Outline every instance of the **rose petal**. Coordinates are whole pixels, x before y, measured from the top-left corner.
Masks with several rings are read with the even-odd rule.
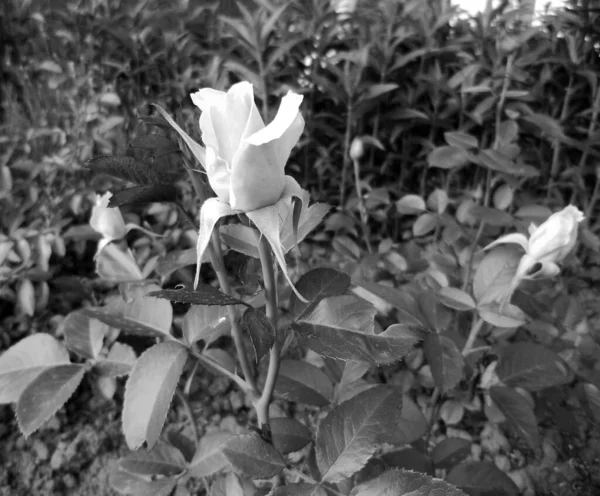
[[[279,231],[280,230],[278,209],[274,204],[266,207],[245,213],[248,217],[255,225],[261,233],[268,241],[279,265],[291,288],[301,301],[305,302],[307,301],[298,291],[292,281],[288,273],[285,258],[282,249]]]
[[[206,170],[209,182],[211,187],[220,200],[227,203],[230,203],[230,194],[231,174],[229,164],[219,157],[216,152],[211,146],[207,146],[206,151]]]
[[[202,262],[202,257],[211,239],[211,235],[215,226],[219,219],[226,216],[234,214],[234,212],[230,206],[216,198],[209,198],[202,204],[200,214],[200,226],[197,243],[197,266],[194,283],[196,288],[199,282],[200,270]]]

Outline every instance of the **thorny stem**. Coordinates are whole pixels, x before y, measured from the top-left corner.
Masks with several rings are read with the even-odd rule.
[[[483,319],[477,316],[476,315],[467,340],[464,346],[462,351],[462,355],[464,356],[468,355],[472,348],[474,343],[477,338],[480,331],[484,323]]]
[[[183,407],[188,418],[193,434],[196,446],[198,445],[200,439],[198,430],[194,414],[190,404],[185,394],[178,388],[176,388],[175,392]]]
[[[280,357],[280,349],[278,332],[277,311],[277,286],[272,256],[270,247],[265,237],[260,232],[255,231],[258,243],[258,248],[262,269],[266,302],[266,314],[275,329],[275,339],[269,355],[269,364],[266,378],[262,394],[259,399],[254,402],[254,406],[257,414],[258,422],[259,426],[268,437],[270,432],[269,423],[269,408],[277,377],[279,371]]]
[[[255,397],[259,395],[256,381],[249,364],[243,341],[242,333],[234,306],[227,306],[227,310],[230,323],[239,361],[245,381],[244,382],[250,389],[251,394]],[[222,291],[230,296],[232,293],[227,274],[225,270],[222,251],[218,234],[218,229],[214,229],[212,237],[212,243],[209,243],[207,250],[209,257],[217,276]],[[206,199],[205,190],[198,174],[188,168],[188,173],[195,191],[202,204]]]

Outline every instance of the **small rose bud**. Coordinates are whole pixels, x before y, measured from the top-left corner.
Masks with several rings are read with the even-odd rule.
[[[364,155],[365,148],[362,138],[355,138],[352,143],[349,154],[352,160],[359,161]]]

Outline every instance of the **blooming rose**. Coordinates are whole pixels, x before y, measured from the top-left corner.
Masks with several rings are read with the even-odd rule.
[[[523,247],[525,253],[521,258],[511,285],[509,297],[522,280],[556,276],[560,271],[559,263],[570,253],[576,244],[578,233],[578,225],[584,218],[583,212],[570,204],[562,210],[553,214],[543,223],[537,227],[533,224],[529,227],[529,240],[524,234],[514,233],[503,236],[489,245],[485,249],[491,248],[500,244],[515,243]]]

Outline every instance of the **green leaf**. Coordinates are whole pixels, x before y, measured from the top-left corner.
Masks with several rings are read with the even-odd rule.
[[[476,306],[475,302],[471,296],[465,292],[457,288],[450,287],[440,288],[438,293],[439,299],[441,303],[450,308],[461,311],[473,310]]]
[[[502,300],[506,295],[508,291],[522,253],[516,247],[508,245],[504,245],[496,248],[488,253],[478,266],[475,273],[473,283],[473,293],[478,305],[483,305],[490,302]]]
[[[183,318],[182,331],[187,343],[191,345],[202,339],[205,343],[205,347],[217,339],[221,336],[226,335],[230,332],[231,326],[226,308],[221,306],[208,306],[194,305],[188,311]]]
[[[470,134],[461,132],[445,132],[444,137],[448,145],[466,150],[477,148],[479,147],[478,139],[474,136]]]
[[[492,400],[505,417],[510,425],[518,435],[524,439],[534,450],[539,447],[541,440],[537,425],[537,421],[533,410],[527,399],[518,392],[511,388],[503,386],[494,386],[490,388],[489,393]]]
[[[168,496],[172,493],[173,489],[177,483],[178,477],[161,478],[156,480],[149,480],[149,478],[129,473],[115,468],[109,474],[109,485],[115,490],[121,494],[125,494],[133,496]]]
[[[105,334],[109,329],[105,324],[78,311],[70,313],[63,322],[62,327],[66,345],[70,350],[87,359],[95,359],[101,351]]]
[[[117,312],[108,308],[98,308],[88,307],[81,310],[81,313],[91,318],[97,319],[107,325],[121,330],[126,333],[135,334],[145,336],[164,337],[165,333],[161,330],[125,317],[121,314],[111,312]]]
[[[424,236],[430,233],[435,230],[439,223],[439,219],[437,215],[430,213],[424,213],[418,217],[413,225],[412,232],[413,230],[413,235],[417,237]]]
[[[197,254],[196,247],[184,250],[175,250],[168,253],[163,257],[159,258],[155,270],[158,275],[165,278],[174,272],[180,269],[191,265],[195,265],[197,261]],[[205,262],[204,256],[202,262]]]
[[[266,442],[256,433],[242,434],[234,437],[227,441],[222,449],[223,454],[232,466],[236,472],[253,479],[266,479],[279,474],[285,468],[286,464],[280,453],[271,445]]]
[[[290,311],[293,316],[298,317],[302,314],[311,310],[323,299],[332,296],[338,296],[344,294],[348,289],[351,281],[348,275],[338,270],[327,268],[318,268],[310,271],[303,275],[296,284],[296,289],[310,302],[307,304],[299,300],[295,294],[292,294],[290,300]]]
[[[357,284],[385,301],[394,307],[401,315],[401,323],[407,325],[420,328],[425,327],[418,303],[415,297],[407,291],[402,291],[392,287],[375,283],[365,280],[360,280]]]
[[[434,468],[431,458],[427,455],[413,448],[405,448],[395,451],[389,451],[378,458],[390,468],[399,468],[431,475],[434,475]]]
[[[282,417],[278,417],[270,419],[270,425],[272,437],[272,444],[277,450],[284,455],[293,452],[298,451],[308,444],[311,440],[311,436],[310,432],[306,426],[295,419]]]
[[[471,448],[472,442],[462,438],[454,438],[450,437],[442,440],[440,443],[436,445],[432,452],[432,459],[436,467],[437,468],[450,469],[461,462],[471,454]]]
[[[165,342],[153,346],[144,352],[137,361],[128,379],[125,391],[123,411],[122,415],[123,429],[127,444],[130,449],[138,449],[145,441],[150,448],[155,444],[160,435],[172,397],[188,357],[188,350],[180,344],[175,342]]]
[[[193,459],[190,463],[188,473],[193,477],[208,477],[222,470],[228,466],[227,460],[223,454],[222,449],[226,442],[235,436],[229,432],[222,431],[208,434],[201,438],[197,449]]]
[[[410,194],[404,196],[395,202],[396,208],[400,214],[407,215],[417,215],[426,210],[426,206],[425,202],[422,197],[417,195]]]
[[[174,171],[161,171],[138,161],[135,158],[127,156],[101,156],[94,158],[87,162],[86,167],[94,172],[107,174],[139,185],[168,184],[172,183],[178,179],[179,173]]]
[[[407,328],[399,324],[391,326],[384,332],[378,335],[374,334],[374,321],[375,309],[370,303],[351,295],[329,297],[320,301],[312,311],[305,314],[292,326],[309,348],[322,355],[343,360],[358,361],[371,364],[389,364],[397,361],[407,354],[420,338]]]
[[[289,401],[317,406],[321,407],[328,406],[331,402],[333,394],[333,386],[327,375],[320,369],[306,362],[297,360],[282,360],[275,388],[275,392]]]
[[[482,150],[473,156],[473,161],[482,166],[494,171],[512,175],[519,177],[535,177],[539,176],[539,171],[530,166],[517,164],[507,156],[500,152],[492,149],[485,150]]]
[[[165,289],[148,293],[147,296],[157,298],[161,298],[176,302],[194,305],[216,305],[220,306],[235,305],[240,305],[249,306],[241,300],[232,297],[209,285],[199,284],[195,290],[185,289]]]
[[[256,363],[258,363],[262,357],[266,355],[273,346],[276,338],[276,331],[270,319],[264,313],[249,307],[242,316],[241,321],[242,327],[249,337],[252,344]]]
[[[129,374],[137,359],[135,351],[128,345],[119,342],[115,342],[112,347],[107,357],[102,359],[97,360],[94,364],[94,370],[103,376],[110,377],[117,377],[124,376]]]
[[[108,207],[113,208],[128,204],[144,204],[156,202],[175,202],[177,199],[177,189],[172,184],[152,184],[132,187],[115,192],[111,197],[109,201]]]
[[[334,408],[320,424],[317,432],[316,445],[316,455],[318,467],[321,472],[323,481],[335,483],[353,475],[365,465],[377,449],[377,443],[384,442],[401,420],[402,402],[402,394],[398,389],[386,386],[377,386],[362,393]]]
[[[155,477],[170,477],[182,474],[186,469],[186,462],[181,452],[176,448],[160,440],[150,451],[142,449],[131,453],[120,459],[118,463],[119,469],[137,475]]]
[[[96,271],[100,278],[107,281],[115,282],[132,281],[144,279],[143,275],[132,254],[130,249],[122,250],[117,244],[111,243],[104,247],[98,255],[96,259]]]
[[[258,250],[256,237],[253,228],[239,224],[228,224],[219,228],[220,236],[223,241],[230,249],[254,258],[260,258]]]
[[[502,304],[494,301],[494,302],[484,304],[477,307],[478,314],[484,321],[498,327],[510,328],[511,327],[518,327],[527,323],[527,317],[524,312],[514,305],[510,304]]]
[[[513,225],[513,219],[511,215],[501,210],[494,208],[477,205],[472,205],[469,209],[469,215],[481,222],[497,227],[505,227]]]
[[[33,380],[46,370],[54,366],[70,364],[69,355],[65,347],[51,335],[40,333],[24,338],[0,355],[0,404],[9,403],[16,403],[24,390]]]
[[[21,431],[26,438],[34,432],[62,407],[75,391],[81,382],[86,370],[83,365],[74,364],[58,365],[47,368],[34,378],[22,391],[16,406],[16,416]]]
[[[443,169],[451,169],[464,166],[471,161],[471,156],[463,148],[455,146],[441,146],[433,149],[427,156],[428,166]]]
[[[435,495],[446,496],[467,496],[465,492],[440,479],[433,478],[428,475],[410,471],[395,469],[387,471],[375,478],[356,486],[350,494],[354,496],[404,495],[417,496],[431,496]]]
[[[295,484],[288,484],[285,486],[280,487],[274,490],[271,494],[271,496],[327,496],[327,493],[324,488],[318,485],[306,483],[299,483]]]
[[[518,342],[503,347],[500,351],[496,372],[500,380],[509,387],[521,387],[529,391],[535,392],[550,387],[569,383],[572,379],[572,375],[567,365],[555,352],[542,345],[528,342]]]
[[[393,432],[390,432],[387,441],[388,442],[397,446],[403,446],[414,442],[421,438],[429,429],[429,424],[422,411],[418,405],[411,399],[410,395],[406,394],[402,401],[402,409],[399,420],[396,425]]]
[[[454,342],[446,336],[441,336],[437,334],[426,334],[424,344],[424,352],[431,369],[431,372],[436,386],[444,393],[452,389],[459,383],[463,376],[463,371],[465,364],[462,355]]]
[[[447,475],[446,481],[464,490],[471,496],[519,496],[520,491],[511,478],[498,468],[491,462],[466,462],[458,465]]]
[[[445,191],[441,189],[437,188],[427,197],[427,207],[432,211],[438,214],[442,214],[446,211],[449,201],[448,197]]]

